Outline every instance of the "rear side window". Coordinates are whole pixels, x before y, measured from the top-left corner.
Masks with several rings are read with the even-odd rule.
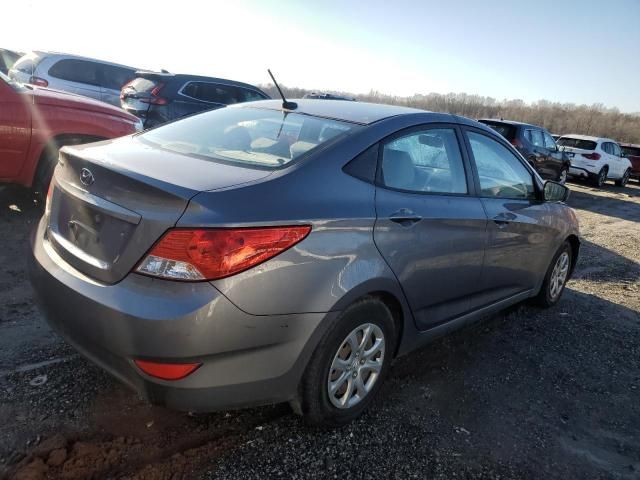
[[[509,141],[513,140],[516,136],[516,128],[514,125],[498,122],[484,121],[480,121],[490,127],[496,131]]]
[[[242,88],[237,88],[239,97],[241,102],[245,102],[261,100],[268,98],[267,96],[260,93],[254,90]]]
[[[543,136],[541,131],[537,129],[525,129],[525,137],[532,145],[540,147],[544,147],[544,141]]]
[[[48,74],[53,77],[63,80],[99,86],[100,85],[99,70],[100,64],[89,61],[74,59],[62,59],[57,62],[49,69]]]
[[[622,156],[622,153],[619,145],[615,143],[611,143],[611,146],[613,155],[620,157]]]
[[[382,154],[381,175],[382,184],[387,187],[411,192],[426,193],[440,193],[463,194],[467,193],[467,187],[463,163],[455,130],[450,128],[428,129],[417,131],[393,140],[384,145]]]
[[[226,107],[210,111],[167,124],[142,134],[138,138],[164,149],[201,158],[262,167],[277,168],[283,166],[339,136],[360,127],[354,124],[301,114],[247,107],[243,108]]]
[[[123,67],[103,64],[99,66],[100,85],[106,88],[119,91],[127,83],[135,77],[135,70]]]
[[[210,103],[215,103],[227,105],[232,104],[239,103],[243,101],[241,96],[237,88],[225,85],[206,82],[190,82],[181,90],[183,95],[199,100]]]
[[[558,139],[557,144],[561,146],[580,149],[587,150],[593,150],[597,147],[597,143],[595,141],[580,139],[569,137],[562,137]]]
[[[473,132],[467,132],[468,138],[478,172],[482,196],[491,197],[525,199],[532,198],[535,194],[532,175],[513,153],[500,143],[486,136]]]
[[[613,149],[611,148],[611,144],[608,142],[603,142],[601,145],[601,149],[608,154],[613,154]]]

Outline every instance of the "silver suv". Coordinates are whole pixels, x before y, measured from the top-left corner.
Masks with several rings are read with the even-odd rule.
[[[120,107],[120,91],[123,85],[135,78],[135,68],[94,59],[65,54],[48,52],[30,52],[18,60],[9,71],[9,77],[18,81],[65,91],[89,97],[115,105]]]

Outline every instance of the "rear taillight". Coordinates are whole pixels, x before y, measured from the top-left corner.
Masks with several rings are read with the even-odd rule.
[[[139,273],[162,278],[186,281],[195,281],[219,279],[235,274],[253,267],[287,250],[305,238],[311,230],[311,226],[288,226],[282,227],[243,228],[233,229],[174,229],[167,231],[135,269]]]
[[[515,138],[510,141],[510,143],[516,148],[522,148],[523,146],[522,142],[519,139]]]
[[[583,153],[581,155],[586,158],[592,160],[599,160],[601,157],[602,156],[598,153],[594,152],[594,153],[587,154]]]
[[[134,362],[138,368],[148,375],[157,378],[165,380],[179,380],[193,373],[196,369],[200,367],[202,363],[162,363],[139,360],[134,360]]]
[[[152,97],[138,99],[143,103],[146,103],[156,105],[164,105],[168,103],[167,99],[159,96],[160,93],[165,86],[165,83],[159,83],[149,92]]]
[[[28,83],[34,85],[42,87],[48,87],[48,85],[49,85],[47,80],[36,76],[31,76]]]

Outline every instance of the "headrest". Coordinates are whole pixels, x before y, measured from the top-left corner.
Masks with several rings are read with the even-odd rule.
[[[409,154],[404,151],[392,149],[385,149],[383,153],[382,171],[385,185],[393,188],[406,189],[411,189],[415,179],[415,167]]]

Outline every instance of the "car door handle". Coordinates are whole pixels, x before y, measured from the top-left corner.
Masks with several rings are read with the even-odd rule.
[[[392,222],[397,223],[403,226],[407,227],[412,225],[420,221],[423,217],[414,213],[412,210],[406,209],[403,208],[391,214],[389,218]]]
[[[507,225],[517,218],[517,216],[510,212],[508,213],[502,213],[494,217],[493,220],[496,225],[501,228]]]

